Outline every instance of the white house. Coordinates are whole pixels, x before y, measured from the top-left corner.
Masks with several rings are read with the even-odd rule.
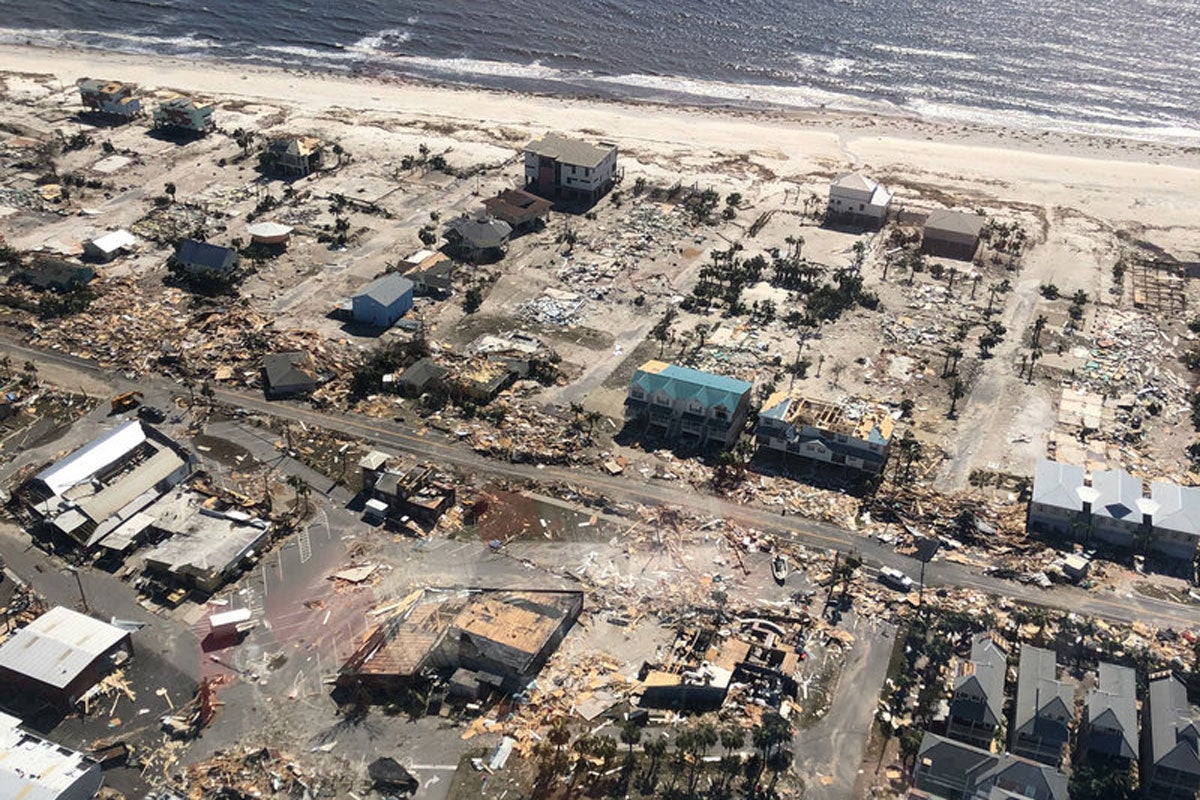
[[[828,215],[831,220],[880,227],[885,223],[892,200],[892,195],[886,188],[860,173],[855,172],[841,175],[831,183],[829,192]]]
[[[543,197],[582,200],[593,202],[603,195],[615,182],[617,174],[617,145],[608,142],[592,143],[548,133],[541,139],[530,142],[525,149],[525,188]]]
[[[833,403],[792,395],[784,390],[771,395],[765,402],[759,415],[756,436],[759,445],[787,454],[838,465],[872,474],[881,473],[887,461],[895,422],[885,406],[855,400]]]

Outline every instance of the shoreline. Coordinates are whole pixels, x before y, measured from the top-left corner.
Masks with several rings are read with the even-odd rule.
[[[410,110],[387,105],[380,96],[364,97],[363,90],[375,86],[380,92],[423,96],[425,107],[441,105],[431,99],[449,93],[474,98],[466,107],[491,107],[516,100],[529,104],[666,115],[683,115],[801,126],[805,131],[832,134],[844,139],[866,136],[885,136],[915,141],[988,147],[1034,154],[1050,154],[1159,165],[1200,167],[1200,146],[1127,136],[1031,129],[929,118],[897,109],[895,113],[790,106],[761,102],[698,102],[697,97],[664,98],[611,95],[494,87],[455,81],[440,81],[387,73],[384,69],[344,70],[233,61],[221,59],[197,60],[171,56],[94,50],[86,47],[45,47],[34,45],[0,44],[0,73],[54,75],[66,90],[91,70],[107,70],[103,77],[131,82],[148,89],[169,89],[200,94],[215,99],[272,99],[304,106],[328,98],[325,107],[367,111]],[[281,79],[293,89],[299,79],[329,91],[316,93],[280,91]],[[501,118],[493,121],[508,125],[515,120]],[[355,88],[339,92],[338,85]],[[452,116],[444,108],[438,116]]]

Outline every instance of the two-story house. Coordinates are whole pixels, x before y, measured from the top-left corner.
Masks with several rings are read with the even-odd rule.
[[[831,221],[858,224],[876,228],[881,227],[885,223],[892,200],[892,195],[886,188],[860,173],[855,172],[841,175],[831,182],[827,210],[827,216]]]
[[[616,180],[618,147],[614,144],[605,142],[594,144],[548,132],[543,138],[529,142],[524,151],[525,189],[541,196],[553,199],[580,200],[593,203],[606,193]]]
[[[1188,704],[1186,686],[1169,671],[1150,675],[1145,705],[1143,709],[1142,760],[1139,775],[1144,794],[1150,800],[1194,800],[1200,790],[1200,713]]]
[[[1086,522],[1085,506],[1080,490],[1085,488],[1085,470],[1079,466],[1061,463],[1047,459],[1039,459],[1035,465],[1034,480],[1028,515],[1028,529],[1035,531],[1063,536],[1074,536],[1074,530]]]
[[[1179,486],[1173,483],[1154,480],[1151,484],[1151,498],[1155,507],[1152,515],[1150,549],[1164,556],[1189,564],[1194,561],[1200,534],[1200,489]]]
[[[854,400],[832,403],[810,399],[778,391],[767,399],[759,416],[756,435],[759,445],[788,455],[842,466],[872,474],[881,472],[888,458],[895,423],[890,411],[884,406]]]
[[[1067,777],[1055,768],[1006,753],[996,753],[926,732],[920,744],[913,776],[916,788],[926,797],[950,800],[1009,800],[1016,797],[1031,800],[1068,800]]]
[[[1132,547],[1144,525],[1142,481],[1122,470],[1107,470],[1092,474],[1092,488],[1096,490],[1096,497],[1091,506],[1091,535],[1097,540],[1120,547]]]
[[[988,632],[973,637],[969,661],[962,663],[954,681],[947,725],[947,736],[984,749],[989,749],[1002,722],[1007,664],[1007,651],[1001,642]]]
[[[84,79],[79,85],[80,98],[83,105],[90,110],[105,115],[130,119],[141,113],[141,101],[133,96],[134,86],[120,82],[94,79]]]
[[[1017,695],[1010,738],[1010,750],[1017,755],[1057,767],[1062,763],[1064,749],[1070,737],[1070,728],[1074,715],[1074,693],[1070,685],[1058,680],[1056,658],[1053,651],[1022,644],[1020,655]]]
[[[652,360],[644,363],[634,374],[630,382],[625,403],[627,421],[644,424],[652,431],[667,438],[702,446],[711,444],[728,445],[735,441],[745,424],[752,383]]]
[[[1089,692],[1085,706],[1082,730],[1082,749],[1089,758],[1124,767],[1138,759],[1138,744],[1136,674],[1134,669],[1101,661],[1098,671],[1097,683]]]

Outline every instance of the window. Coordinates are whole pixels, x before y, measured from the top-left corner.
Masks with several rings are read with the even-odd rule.
[[[589,167],[585,168],[585,177],[590,177],[591,173],[591,169],[592,168]]]
[[[689,404],[689,411],[693,413],[703,413],[703,407],[701,403],[697,401],[691,401]]]
[[[717,419],[724,420],[728,420],[728,413],[726,409],[719,406],[713,409],[713,414]]]
[[[865,205],[860,203],[859,206],[859,210],[860,212],[865,210]]]
[[[630,395],[634,398],[639,400],[644,398],[644,391],[639,387],[635,386],[630,388]]]

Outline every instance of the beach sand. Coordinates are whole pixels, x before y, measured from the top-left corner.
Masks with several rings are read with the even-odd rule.
[[[352,113],[385,115],[390,123],[441,126],[468,146],[474,131],[519,147],[520,137],[551,131],[611,139],[641,164],[681,173],[686,183],[688,166],[747,157],[781,180],[802,181],[858,167],[886,181],[912,185],[980,205],[1015,203],[1074,210],[1118,226],[1161,231],[1194,224],[1200,213],[1200,149],[1147,142],[941,124],[912,119],[825,112],[737,111],[524,94],[268,67],[93,52],[0,46],[0,72],[54,75],[67,90],[85,75],[134,82],[144,90],[167,89],[199,94],[220,102],[257,100],[287,108],[290,120],[337,117],[348,123]],[[1162,247],[1195,247],[1191,235],[1178,242],[1169,234]]]

